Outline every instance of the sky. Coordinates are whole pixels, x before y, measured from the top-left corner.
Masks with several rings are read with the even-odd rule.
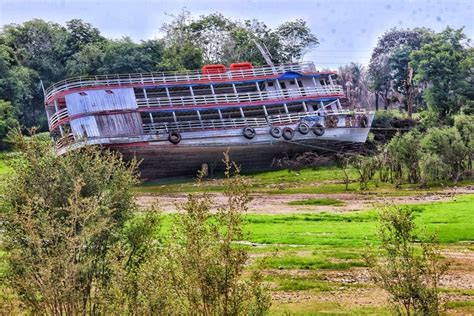
[[[393,27],[404,28],[427,27],[439,32],[448,26],[455,28],[465,27],[465,32],[472,40],[474,36],[474,0],[308,0],[196,0],[192,1],[176,0],[104,0],[0,0],[0,25],[12,23],[21,23],[30,19],[38,18],[63,24],[70,19],[79,18],[99,28],[103,35],[112,38],[130,37],[137,41],[161,37],[159,29],[163,23],[171,19],[170,14],[178,14],[184,6],[195,17],[215,12],[219,12],[232,19],[257,19],[264,22],[271,27],[275,27],[284,22],[300,18],[305,20],[319,40],[321,44],[306,54],[305,59],[314,61],[318,68],[336,68],[354,61],[366,65],[370,59],[371,52],[379,37],[387,30]]]

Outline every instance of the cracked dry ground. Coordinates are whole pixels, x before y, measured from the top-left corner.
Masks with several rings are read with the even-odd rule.
[[[298,306],[308,306],[309,310],[313,305],[321,312],[325,311],[324,306],[329,306],[328,312],[339,308],[341,312],[346,311],[362,310],[369,307],[374,308],[382,308],[387,307],[388,301],[387,293],[373,284],[366,268],[352,268],[345,270],[265,270],[263,275],[297,279],[319,280],[332,285],[329,289],[322,291],[273,291],[272,296],[274,304],[284,306],[286,311],[290,311]],[[441,280],[442,296],[443,301],[456,302],[474,302],[474,252],[471,247],[454,246],[443,248],[443,257],[451,263],[449,271]],[[460,313],[448,309],[447,314],[456,314],[469,315],[474,314],[474,310],[470,309]],[[271,287],[276,289],[276,283]]]

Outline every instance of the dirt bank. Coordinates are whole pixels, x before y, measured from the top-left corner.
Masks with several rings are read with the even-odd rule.
[[[426,193],[425,191],[419,195],[388,197],[381,197],[376,194],[358,193],[318,194],[255,194],[249,206],[250,213],[267,214],[282,214],[322,212],[346,212],[367,209],[386,203],[397,204],[416,204],[452,200],[456,195],[463,194],[474,194],[474,187],[462,187],[458,188],[452,188]],[[183,203],[186,199],[186,194],[174,193],[176,194],[152,195],[141,195],[137,197],[137,201],[141,208],[145,208],[154,205],[166,213],[172,213],[177,211],[176,204]],[[327,198],[341,200],[344,204],[340,206],[300,205],[289,205],[288,203],[292,201],[310,199],[320,199]],[[224,205],[226,201],[224,195],[217,193],[210,194],[216,203],[216,208],[221,205]]]

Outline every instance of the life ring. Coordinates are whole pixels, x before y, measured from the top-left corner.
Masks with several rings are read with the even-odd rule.
[[[310,129],[310,128],[308,124],[304,122],[301,122],[298,126],[298,130],[301,134],[305,135],[309,133]]]
[[[359,123],[360,127],[365,128],[369,125],[369,121],[367,117],[368,116],[362,115],[360,118]]]
[[[275,138],[280,138],[282,136],[282,132],[280,128],[278,127],[271,127],[270,132],[271,136],[273,136]]]
[[[324,135],[325,131],[324,127],[321,124],[317,123],[316,124],[312,126],[313,133],[317,136],[321,136]]]
[[[325,125],[329,128],[333,128],[337,127],[339,120],[340,119],[336,116],[328,116],[327,118],[326,116]]]
[[[292,139],[294,135],[294,131],[293,129],[289,127],[285,127],[282,131],[282,135],[285,140],[290,140]]]
[[[168,139],[171,143],[176,144],[178,144],[181,140],[182,138],[180,134],[176,131],[171,131],[170,133],[169,131]]]
[[[255,137],[256,136],[256,132],[255,129],[249,126],[248,126],[243,129],[243,136],[248,139],[251,139]]]

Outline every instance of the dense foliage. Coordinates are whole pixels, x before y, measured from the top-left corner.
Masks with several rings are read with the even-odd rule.
[[[410,117],[415,108],[419,111],[426,109],[439,121],[445,123],[449,121],[452,116],[462,112],[466,114],[472,114],[473,100],[473,74],[474,50],[468,46],[470,41],[462,29],[455,30],[448,27],[440,33],[436,33],[428,29],[391,29],[381,36],[372,54],[368,72],[372,88],[376,96],[376,106],[377,110],[379,97],[383,99],[386,110],[391,102],[400,102],[404,104],[404,109]]]
[[[417,128],[403,134],[399,132],[371,156],[356,155],[348,158],[348,162],[359,172],[360,189],[366,189],[368,181],[378,174],[378,181],[392,183],[397,187],[404,183],[411,183],[426,186],[431,182],[450,181],[456,182],[462,179],[472,179],[472,162],[474,158],[474,117],[470,115],[459,115],[454,117],[455,123],[453,127],[431,127],[424,131]]]
[[[56,155],[49,142],[38,137],[26,138],[16,133],[15,141],[18,151],[16,157],[11,160],[12,172],[7,178],[2,188],[3,197],[1,207],[2,244],[7,253],[6,259],[8,264],[5,283],[17,294],[19,300],[33,313],[54,315],[73,314],[86,314],[99,308],[100,293],[109,282],[112,275],[111,263],[114,259],[109,254],[120,240],[120,236],[127,221],[136,209],[130,189],[138,182],[133,168],[128,168],[118,155],[91,148],[61,156]]]

